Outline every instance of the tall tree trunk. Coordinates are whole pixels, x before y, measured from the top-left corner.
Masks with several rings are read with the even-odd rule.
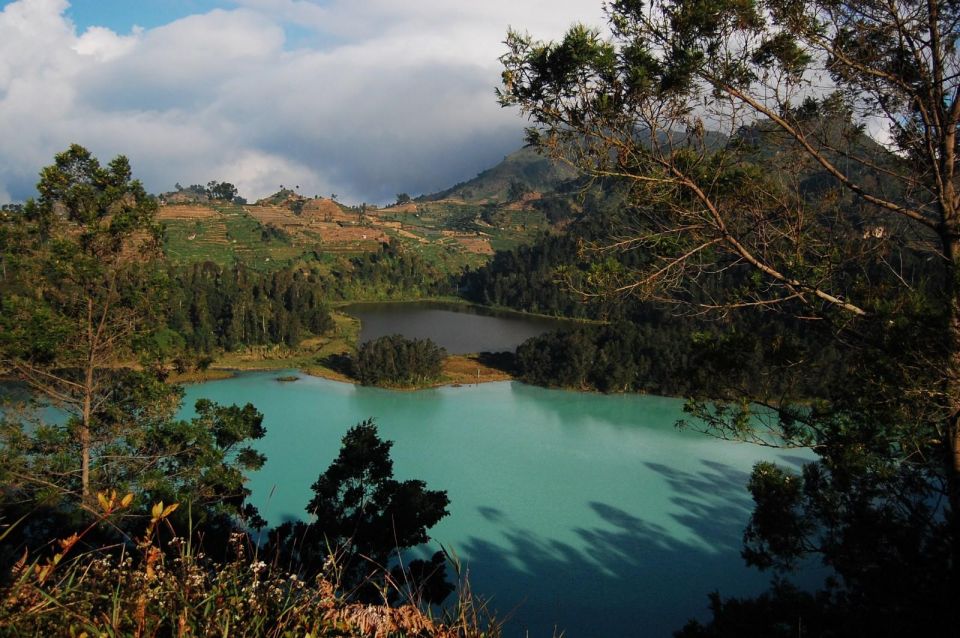
[[[92,407],[92,368],[88,368],[87,373],[87,383],[85,389],[83,404],[82,421],[80,432],[81,454],[82,454],[81,465],[81,490],[83,499],[86,500],[89,495],[90,469],[91,430],[90,426]]]
[[[944,90],[944,69],[948,52],[943,48],[939,17],[939,2],[928,0],[929,30],[933,59],[935,102],[933,111],[942,123],[935,156],[930,159],[937,165],[939,178],[938,203],[941,224],[940,235],[949,270],[946,291],[949,308],[948,360],[946,366],[946,406],[949,414],[943,434],[950,518],[951,550],[951,577],[955,592],[960,585],[960,202],[957,191],[956,174],[957,128],[960,123],[960,107],[957,103],[958,95],[954,94],[949,105]]]
[[[84,501],[89,496],[91,443],[91,433],[92,405],[94,389],[94,360],[95,354],[93,308],[93,298],[88,296],[87,303],[87,355],[84,373],[82,419],[80,434],[81,454],[81,491]]]

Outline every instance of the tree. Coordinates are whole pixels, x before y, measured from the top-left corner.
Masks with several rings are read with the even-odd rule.
[[[112,397],[93,416],[103,440],[98,446],[92,484],[99,494],[132,494],[125,516],[106,526],[91,526],[99,511],[97,505],[77,500],[72,493],[77,457],[76,446],[71,443],[69,430],[53,425],[34,422],[26,415],[5,414],[0,424],[0,509],[7,524],[22,520],[6,529],[0,553],[0,571],[9,567],[27,551],[32,555],[46,551],[52,539],[83,531],[87,547],[112,547],[142,532],[144,518],[149,519],[152,506],[158,502],[179,505],[170,520],[177,530],[189,530],[197,535],[193,540],[209,554],[225,551],[228,535],[239,527],[258,528],[265,524],[254,507],[247,503],[246,473],[261,468],[266,458],[248,444],[263,437],[262,415],[251,406],[221,406],[205,400],[196,402],[196,417],[187,421],[174,417],[180,408],[183,390],[148,372],[119,371]]]
[[[160,231],[154,220],[157,203],[147,195],[139,181],[132,179],[128,159],[120,155],[103,168],[86,149],[74,144],[41,172],[37,199],[28,201],[23,213],[3,220],[8,232],[3,247],[4,263],[13,265],[4,275],[0,319],[0,365],[75,416],[71,424],[72,436],[80,451],[79,486],[82,497],[90,496],[92,451],[100,443],[94,415],[108,402],[119,380],[114,366],[135,357],[139,338],[156,322],[157,295],[160,291],[153,268],[159,253]]]
[[[508,190],[507,197],[509,201],[519,201],[532,190],[529,185],[523,182],[511,179]]]
[[[960,585],[960,196],[957,192],[957,130],[960,123],[960,5],[944,2],[813,1],[718,2],[621,0],[610,4],[608,38],[588,27],[574,26],[560,43],[541,43],[519,33],[508,34],[500,103],[518,107],[534,124],[528,139],[550,155],[570,162],[597,178],[621,182],[630,190],[634,219],[598,249],[642,252],[637,268],[594,271],[587,292],[630,293],[708,311],[754,308],[796,314],[858,352],[852,377],[812,410],[780,405],[776,433],[788,444],[815,445],[822,458],[798,476],[758,466],[750,486],[758,504],[746,536],[748,557],[758,565],[788,565],[800,555],[819,551],[843,579],[842,598],[877,627],[922,598],[929,613],[909,614],[920,625],[947,621],[943,582]],[[695,406],[721,436],[752,436],[749,400],[739,408]],[[882,544],[870,539],[870,522],[882,522]],[[870,560],[870,548],[887,552],[882,561]]]
[[[509,222],[509,213],[506,208],[493,202],[483,204],[480,216],[483,221],[498,228],[502,228]]]
[[[403,205],[412,202],[410,195],[406,193],[399,193],[396,197],[396,205]]]
[[[165,383],[162,358],[177,346],[177,334],[162,328],[167,273],[160,264],[159,229],[153,220],[156,204],[131,177],[128,161],[120,156],[104,168],[84,148],[74,145],[41,172],[38,199],[29,201],[23,212],[0,220],[0,249],[6,269],[0,281],[0,366],[67,413],[65,424],[34,423],[29,413],[6,409],[0,420],[0,502],[9,522],[29,513],[29,521],[15,528],[5,547],[36,548],[69,529],[82,529],[90,524],[89,512],[98,510],[92,495],[112,491],[136,493],[129,512],[145,515],[157,500],[180,503],[181,529],[204,529],[207,541],[224,535],[243,518],[251,525],[263,523],[247,503],[244,472],[260,468],[265,458],[245,443],[263,436],[262,417],[251,405],[223,407],[207,402],[197,403],[197,418],[187,421],[174,418],[182,400],[182,389]],[[99,530],[102,542],[117,543],[116,531]],[[116,529],[127,532],[132,517],[116,524]]]
[[[399,551],[425,543],[430,539],[426,531],[447,515],[448,498],[445,491],[428,490],[421,480],[396,481],[393,477],[393,463],[389,453],[393,442],[381,440],[372,419],[352,427],[343,438],[339,455],[312,486],[314,496],[306,507],[307,513],[317,519],[311,523],[285,524],[271,533],[271,548],[309,574],[318,573],[333,557],[342,589],[364,598],[375,597],[380,591],[371,585],[382,586],[391,556]],[[424,570],[425,565],[418,563],[423,575],[435,578],[436,569]],[[438,591],[436,583],[431,582],[430,589]]]
[[[365,385],[389,385],[412,386],[432,382],[440,378],[446,351],[429,339],[407,339],[399,335],[388,335],[363,343],[359,348],[353,363],[354,375]]]
[[[218,182],[214,180],[209,182],[207,185],[207,191],[212,199],[228,202],[233,202],[237,196],[238,190],[233,184],[226,182]]]

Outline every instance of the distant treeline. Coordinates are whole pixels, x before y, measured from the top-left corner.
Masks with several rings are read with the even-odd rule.
[[[203,262],[170,271],[170,288],[166,312],[168,331],[165,335],[165,347],[177,349],[174,340],[193,352],[208,353],[218,349],[231,350],[247,346],[279,344],[296,347],[304,337],[323,334],[335,327],[328,308],[331,301],[362,299],[390,299],[452,294],[457,286],[452,277],[434,268],[416,253],[404,250],[397,242],[380,246],[377,251],[335,261],[332,265],[307,261],[268,273],[260,272],[238,263],[231,267],[223,267],[211,262]]]
[[[597,252],[583,248],[629,226],[631,222],[615,188],[598,188],[585,197],[582,214],[560,234],[544,234],[532,244],[497,253],[487,265],[467,274],[462,283],[464,295],[473,301],[551,315],[602,320],[605,324],[585,325],[574,330],[544,335],[527,341],[517,349],[516,363],[518,376],[528,383],[614,392],[633,391],[667,395],[712,394],[716,396],[735,391],[754,396],[783,393],[806,397],[823,396],[830,384],[845,373],[835,341],[820,332],[830,327],[798,326],[799,321],[777,313],[741,311],[721,318],[689,316],[626,296],[584,296],[571,288],[596,276],[599,264],[611,270],[627,271],[640,265],[645,257],[643,250]],[[794,373],[800,363],[817,366],[818,375]],[[712,282],[713,286],[749,285],[731,276],[723,282]]]
[[[673,396],[707,394],[717,397],[728,395],[816,397],[825,395],[831,383],[846,373],[846,367],[837,349],[818,347],[820,338],[814,329],[807,338],[799,337],[786,326],[755,314],[734,322],[708,326],[687,317],[650,316],[642,323],[624,321],[608,324],[583,326],[573,330],[549,333],[526,341],[517,349],[515,366],[520,379],[531,384],[597,390],[604,392],[638,392]],[[819,374],[809,375],[810,366],[815,366]]]
[[[297,345],[308,334],[322,334],[334,327],[327,304],[323,282],[313,274],[290,268],[267,274],[259,273],[241,265],[225,268],[204,261],[174,272],[168,304],[168,327],[180,335],[189,349],[200,352],[210,352],[218,348],[228,350],[250,345],[275,344]]]

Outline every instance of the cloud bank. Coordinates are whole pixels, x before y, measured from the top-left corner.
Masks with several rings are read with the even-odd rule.
[[[490,0],[480,3],[463,0],[334,0],[322,3],[303,0],[239,0],[156,27],[121,33],[97,25],[79,29],[69,18],[67,0],[16,0],[0,11],[0,128],[5,134],[0,150],[0,200],[21,200],[32,195],[39,169],[73,141],[85,145],[104,161],[120,153],[130,157],[135,173],[153,193],[171,189],[175,183],[204,183],[213,179],[234,182],[248,199],[260,197],[284,185],[298,185],[304,195],[337,193],[344,202],[386,202],[403,190],[412,194],[434,191],[475,175],[521,144],[523,123],[516,112],[500,109],[493,94],[501,73],[498,59],[508,25],[526,29],[539,38],[558,38],[574,20],[597,24],[602,20],[600,0]]]

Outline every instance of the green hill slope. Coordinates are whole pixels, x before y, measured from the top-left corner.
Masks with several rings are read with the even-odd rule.
[[[522,148],[507,156],[497,165],[480,173],[473,179],[459,183],[445,190],[418,198],[418,201],[434,201],[446,199],[459,199],[470,202],[506,202],[518,199],[526,192],[553,192],[564,182],[576,178],[579,172],[569,166],[546,158],[531,148]]]

